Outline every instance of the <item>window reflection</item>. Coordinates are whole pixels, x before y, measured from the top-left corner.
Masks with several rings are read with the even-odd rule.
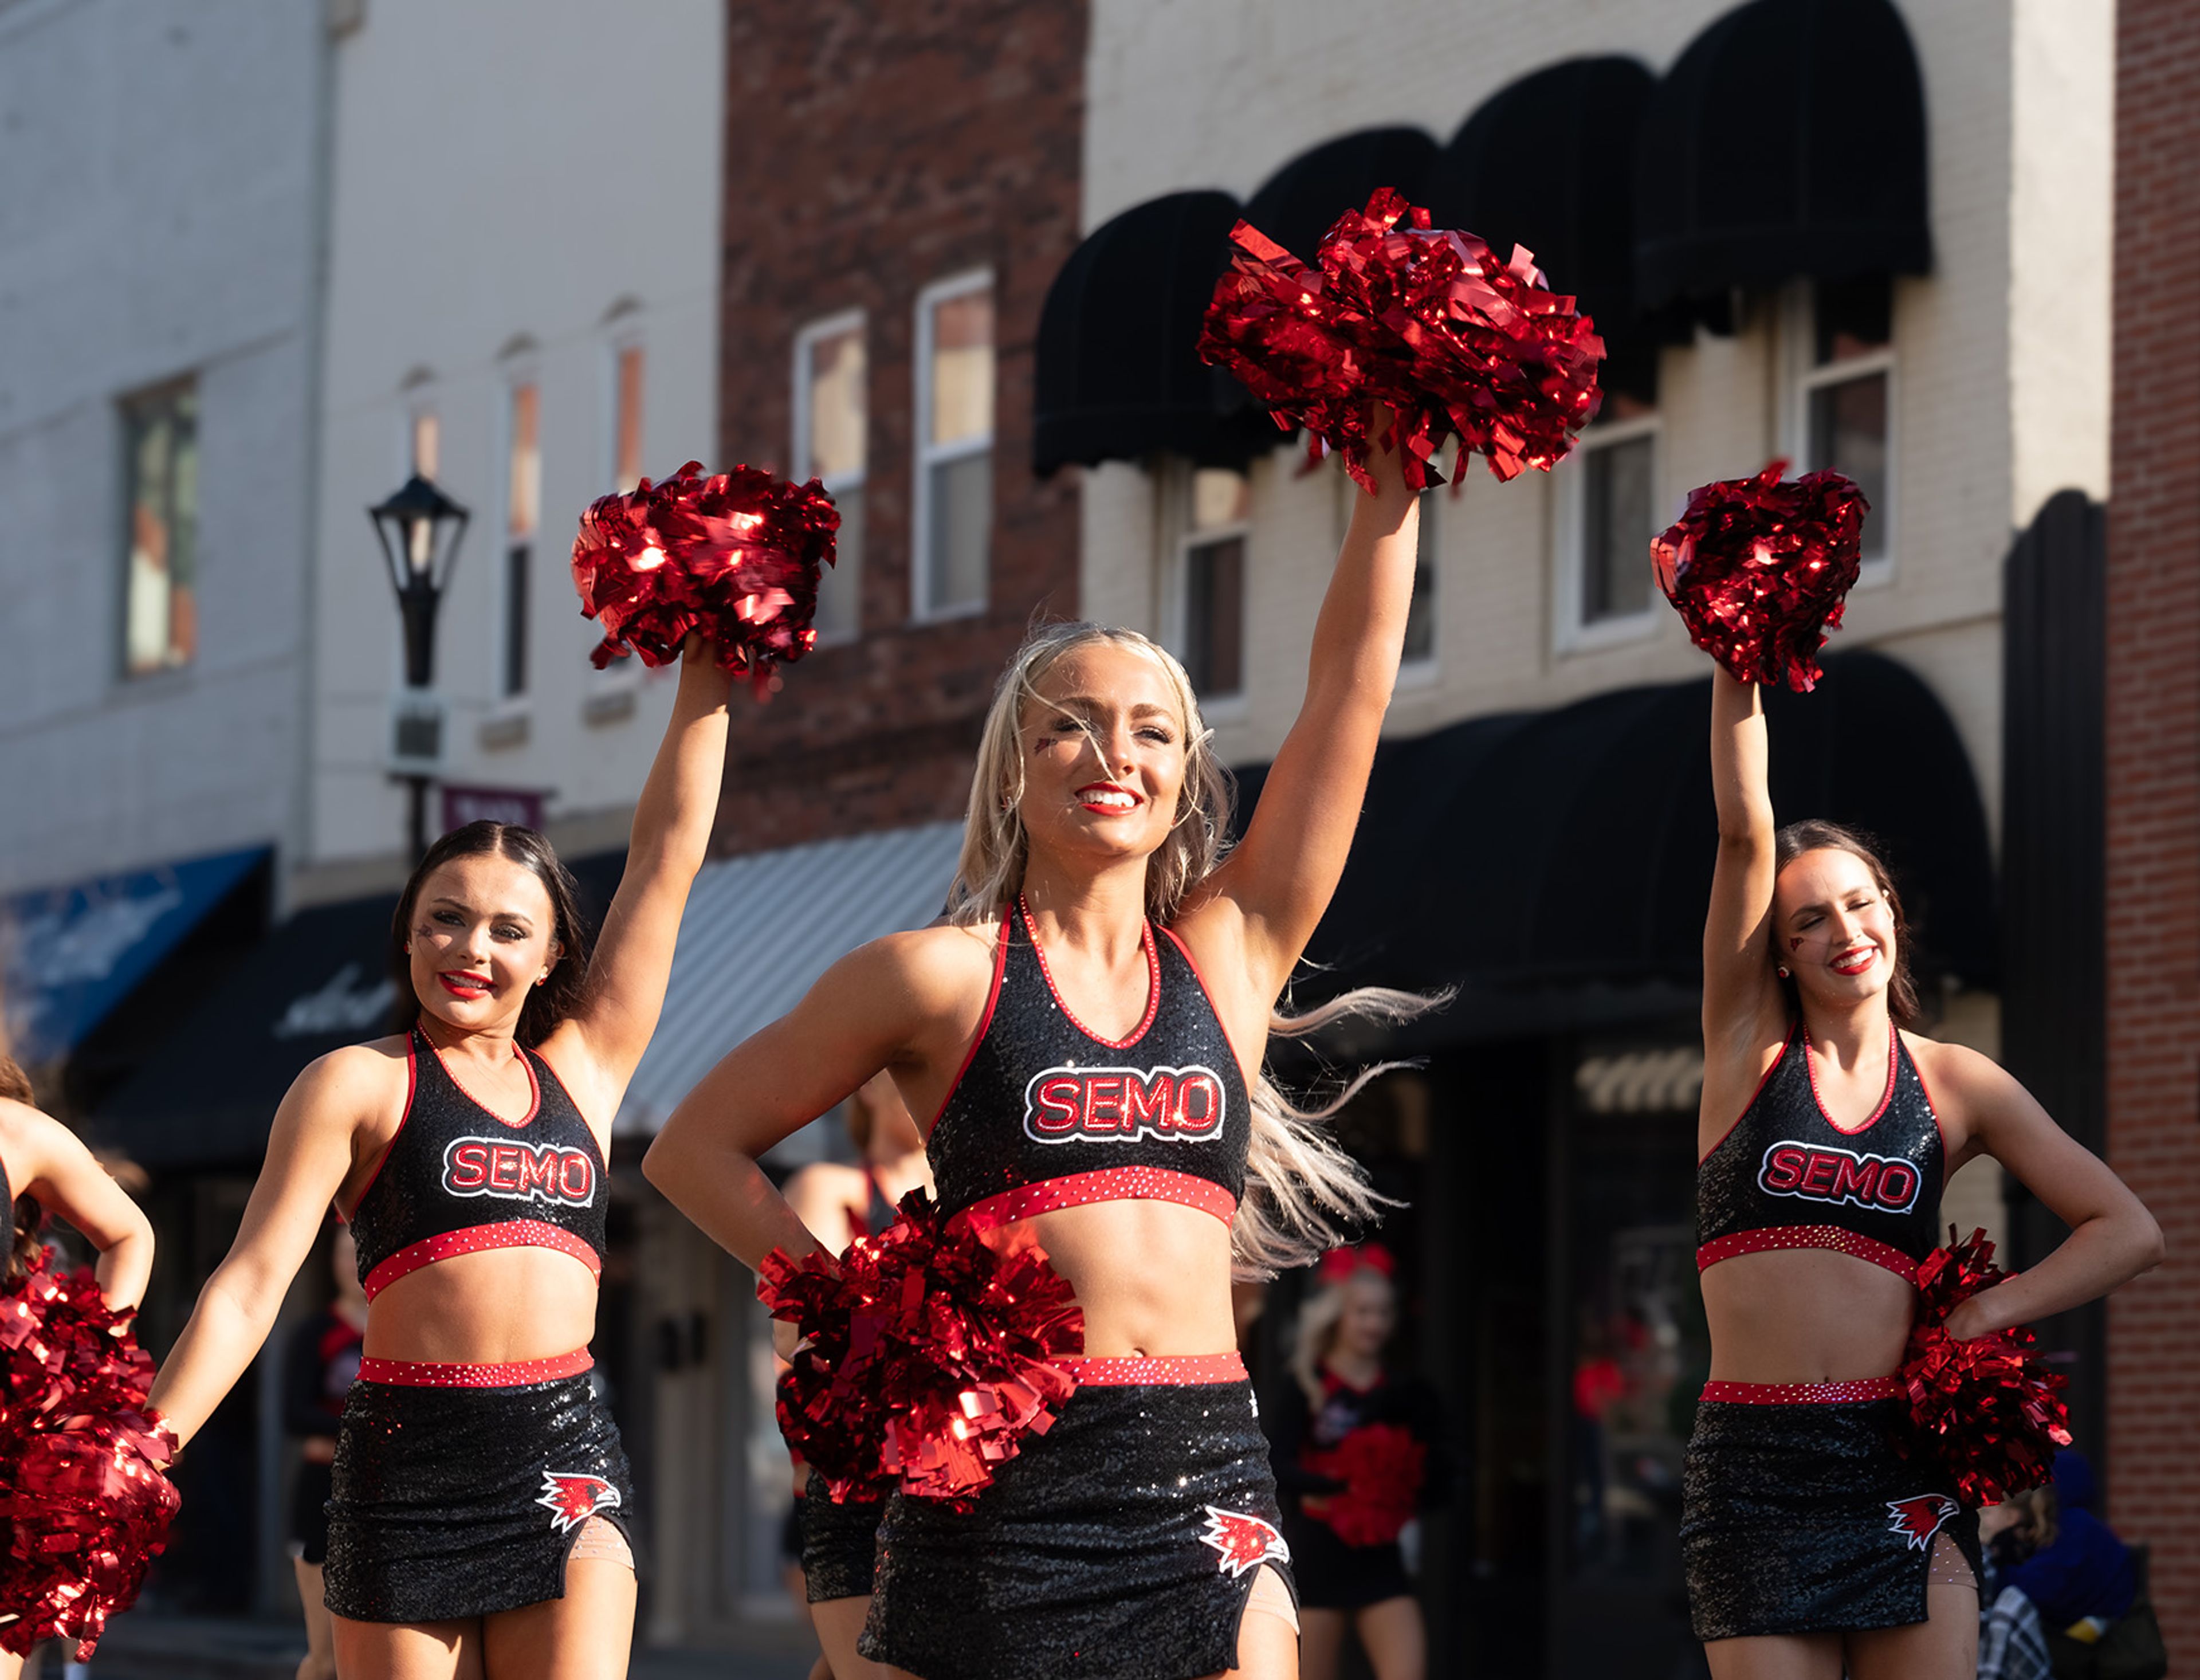
[[[196,653],[196,553],[197,485],[196,395],[195,383],[169,388],[125,404],[127,531],[124,669],[133,676],[189,664]]]

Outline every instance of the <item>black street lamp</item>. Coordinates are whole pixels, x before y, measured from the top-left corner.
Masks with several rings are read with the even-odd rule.
[[[419,766],[400,771],[410,789],[408,834],[412,856],[417,859],[426,850],[426,792],[430,777],[426,766],[441,760],[441,712],[426,703],[431,687],[436,611],[471,515],[430,480],[416,472],[390,497],[367,510],[383,549],[401,612],[405,644],[407,690],[421,702],[408,711],[401,706],[393,727],[395,756],[401,763]]]

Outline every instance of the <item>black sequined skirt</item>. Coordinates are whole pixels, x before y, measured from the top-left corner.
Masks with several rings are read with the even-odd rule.
[[[823,1478],[813,1469],[809,1474],[805,1496],[795,1501],[799,1535],[799,1562],[805,1576],[806,1596],[809,1603],[869,1595],[873,1592],[875,1545],[884,1501],[852,1500],[837,1505],[828,1493]]]
[[[333,1470],[325,1582],[329,1610],[353,1620],[412,1624],[475,1618],[564,1596],[566,1556],[587,1519],[600,1514],[630,1533],[634,1490],[618,1430],[583,1373],[512,1387],[432,1387],[359,1380],[347,1399]]]
[[[1027,1439],[968,1513],[897,1495],[890,1499],[879,1538],[877,1583],[861,1652],[926,1680],[1191,1680],[1235,1666],[1238,1630],[1259,1567],[1266,1564],[1291,1583],[1273,1482],[1249,1381],[1080,1387],[1046,1434]]]
[[[1703,1402],[1686,1455],[1681,1538],[1694,1634],[1698,1640],[1866,1630],[1925,1621],[1928,1577],[1934,1542],[1943,1532],[1956,1541],[1977,1572],[1981,1566],[1975,1512],[1962,1508],[1946,1479],[1927,1464],[1905,1459],[1898,1444],[1907,1425],[1907,1402],[1895,1398],[1840,1403],[1767,1404]]]

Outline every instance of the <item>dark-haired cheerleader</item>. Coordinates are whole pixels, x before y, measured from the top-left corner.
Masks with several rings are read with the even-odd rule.
[[[1935,1249],[1945,1180],[1971,1158],[1991,1154],[2071,1228],[2066,1242],[2032,1268],[1962,1302],[1945,1321],[1950,1336],[1974,1339],[2101,1296],[2161,1258],[2161,1234],[2147,1211],[2105,1165],[2065,1135],[2016,1081],[1981,1054],[1904,1030],[1916,1017],[1908,929],[1887,867],[1865,840],[1828,822],[1776,826],[1768,790],[1766,732],[1757,686],[1715,672],[1711,748],[1720,839],[1704,945],[1706,1068],[1699,1130],[1699,1258],[1713,1361],[1687,1460],[1682,1539],[1694,1624],[1717,1679],[1889,1680],[1972,1680],[1978,1622],[1976,1518],[1957,1498],[1951,1476],[1900,1449],[1910,1408],[1897,1376],[1916,1308],[1916,1268]]]
[[[349,1680],[460,1675],[594,1680],[626,1672],[636,1595],[629,1533],[635,1496],[617,1427],[591,1385],[589,1354],[605,1242],[610,1127],[661,1010],[682,910],[705,851],[726,753],[728,680],[699,637],[689,641],[667,733],[636,808],[624,875],[592,951],[569,875],[539,833],[476,822],[436,842],[407,884],[392,924],[392,965],[418,1011],[412,1030],[324,1056],[300,1075],[281,1105],[237,1244],[210,1279],[153,1396],[186,1444],[259,1349],[332,1201],[353,1228],[368,1310],[360,1373],[346,1404],[334,1463],[325,1581],[339,1670]]]

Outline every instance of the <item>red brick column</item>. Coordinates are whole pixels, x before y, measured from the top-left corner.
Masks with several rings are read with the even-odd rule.
[[[2109,1516],[2123,1535],[2152,1547],[2154,1595],[2177,1675],[2200,1675],[2200,9],[2189,0],[2121,0],[2118,18],[2115,296],[2112,491],[2109,511],[2106,830],[2109,1160],[2162,1221],[2170,1259],[2115,1297],[2109,1307]]]

